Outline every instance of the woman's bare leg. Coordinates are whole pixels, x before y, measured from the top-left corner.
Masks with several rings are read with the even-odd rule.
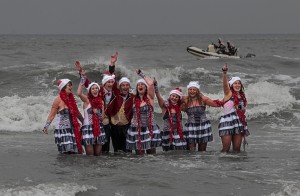
[[[233,150],[235,152],[240,152],[240,149],[242,141],[242,136],[241,134],[237,134],[232,136]]]
[[[94,155],[94,150],[93,145],[86,145],[85,147],[86,155],[90,156]]]
[[[100,156],[102,153],[102,145],[101,144],[98,144],[94,145],[94,155],[96,156]]]
[[[207,143],[200,143],[202,144],[198,144],[198,151],[206,151]]]
[[[231,145],[232,140],[232,136],[230,135],[224,135],[226,136],[221,136],[221,137],[223,148],[221,152],[229,152]]]

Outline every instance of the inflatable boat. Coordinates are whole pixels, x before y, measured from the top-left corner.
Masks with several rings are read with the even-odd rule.
[[[219,53],[216,52],[214,45],[210,44],[206,50],[198,48],[194,46],[191,46],[187,47],[187,52],[189,52],[189,53],[202,58],[210,57],[225,58],[237,59],[241,58],[241,57],[237,55],[237,51],[234,55],[231,55]]]

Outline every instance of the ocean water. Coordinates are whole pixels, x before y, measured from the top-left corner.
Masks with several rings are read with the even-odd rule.
[[[0,177],[0,195],[48,195],[89,195],[93,196],[104,195],[126,196],[137,195],[227,195],[236,196],[240,195],[289,196],[300,195],[300,100],[300,35],[221,35],[224,41],[229,40],[239,48],[239,54],[243,56],[249,53],[257,54],[255,58],[227,59],[200,59],[186,52],[186,47],[192,45],[205,49],[209,43],[215,42],[220,35],[7,35],[0,35]],[[129,77],[132,81],[133,87],[138,78],[135,73],[135,69],[140,68],[148,75],[157,79],[162,93],[166,98],[171,88],[180,87],[186,92],[186,86],[190,80],[200,81],[202,93],[214,99],[223,98],[221,68],[225,62],[229,67],[229,76],[240,76],[244,84],[248,101],[247,116],[250,134],[246,151],[239,154],[220,154],[221,144],[217,129],[218,119],[222,112],[221,108],[208,108],[208,114],[213,126],[214,141],[208,144],[207,152],[163,152],[160,148],[156,155],[137,156],[137,155],[112,154],[96,157],[59,155],[54,142],[53,125],[50,126],[50,134],[44,135],[41,130],[50,111],[51,105],[58,93],[57,80],[61,78],[70,78],[73,82],[73,93],[77,89],[79,78],[74,66],[75,60],[80,60],[88,75],[92,80],[101,81],[101,73],[105,71],[110,61],[110,55],[119,52],[119,59],[116,66],[118,74]],[[157,123],[161,126],[161,112],[157,103],[154,110]],[[79,108],[82,112],[82,105],[78,99]]]

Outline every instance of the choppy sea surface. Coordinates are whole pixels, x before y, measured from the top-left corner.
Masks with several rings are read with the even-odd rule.
[[[13,195],[88,195],[92,196],[105,195],[125,196],[138,195],[230,195],[234,196],[243,195],[289,196],[300,195],[300,70],[300,35],[0,35],[0,180],[0,195],[8,196]],[[118,75],[130,77],[133,87],[138,78],[135,73],[135,69],[140,68],[148,75],[157,79],[162,93],[166,98],[173,87],[181,87],[185,93],[188,82],[192,80],[199,80],[203,94],[215,99],[223,97],[221,67],[226,62],[229,67],[229,76],[240,76],[244,84],[248,101],[247,117],[250,131],[246,151],[239,154],[230,153],[226,154],[220,153],[221,143],[217,130],[218,120],[223,110],[219,108],[207,108],[213,127],[214,141],[208,144],[207,152],[190,152],[186,151],[164,152],[159,148],[156,155],[139,156],[113,153],[99,157],[90,157],[77,155],[67,156],[58,154],[54,141],[53,125],[50,126],[50,135],[43,134],[41,130],[50,111],[51,105],[58,93],[57,80],[61,78],[70,78],[73,82],[74,93],[80,80],[74,66],[75,60],[80,60],[88,75],[92,80],[101,81],[101,73],[105,71],[110,61],[110,55],[119,52],[119,59],[116,66]],[[254,58],[228,59],[219,59],[215,58],[201,59],[186,52],[186,48],[191,45],[205,49],[209,43],[215,42],[219,36],[225,41],[229,40],[239,48],[239,54],[245,56],[249,53],[256,54]],[[160,107],[155,103],[155,115],[158,125],[162,126]],[[77,98],[80,112],[83,106]]]

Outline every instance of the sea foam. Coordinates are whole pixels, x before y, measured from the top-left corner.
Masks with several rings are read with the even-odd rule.
[[[270,196],[300,196],[300,185],[299,183],[297,184],[287,184],[283,186],[282,190],[278,191],[280,192],[275,193],[271,193]]]
[[[85,192],[89,190],[97,190],[97,188],[89,185],[79,185],[76,183],[60,183],[58,184],[39,184],[35,186],[22,186],[14,188],[4,188],[0,189],[0,195],[3,196],[51,196],[55,195],[66,196],[75,196],[77,192],[78,193],[81,192]]]
[[[0,98],[0,131],[11,131],[30,132],[40,130],[42,129],[49,113],[50,113],[52,103],[56,96],[48,92],[46,95],[22,97],[17,95],[4,97]],[[299,103],[290,92],[291,87],[276,84],[269,82],[258,82],[254,83],[250,83],[245,90],[248,103],[246,114],[248,120],[249,119],[267,116],[284,111],[292,109],[293,105]],[[216,120],[223,114],[223,108],[217,108],[209,107],[208,112],[209,118]],[[212,99],[223,99],[223,91],[210,94],[205,94]],[[76,95],[79,111],[82,111],[82,103]],[[167,98],[171,88],[165,88],[163,95]],[[162,113],[156,101],[155,104],[155,112]],[[299,114],[295,113],[295,117],[299,119]],[[54,122],[49,129],[49,130],[53,129]],[[171,71],[177,72],[177,70],[173,70]],[[173,79],[176,80],[176,75]],[[163,84],[167,85],[167,82]]]
[[[272,55],[275,57],[283,59],[294,60],[300,60],[300,58],[298,57],[293,58],[293,57],[282,56],[278,55]]]
[[[0,98],[0,111],[1,109],[0,118],[0,131],[9,131],[30,132],[35,131],[42,130],[43,127],[51,110],[52,104],[56,96],[55,96],[50,93],[45,94],[47,95],[41,96],[35,96],[21,97],[16,95],[9,97],[8,96]],[[80,102],[76,96],[78,107],[81,112],[82,105],[81,100]],[[49,129],[50,131],[55,126],[53,121]]]

